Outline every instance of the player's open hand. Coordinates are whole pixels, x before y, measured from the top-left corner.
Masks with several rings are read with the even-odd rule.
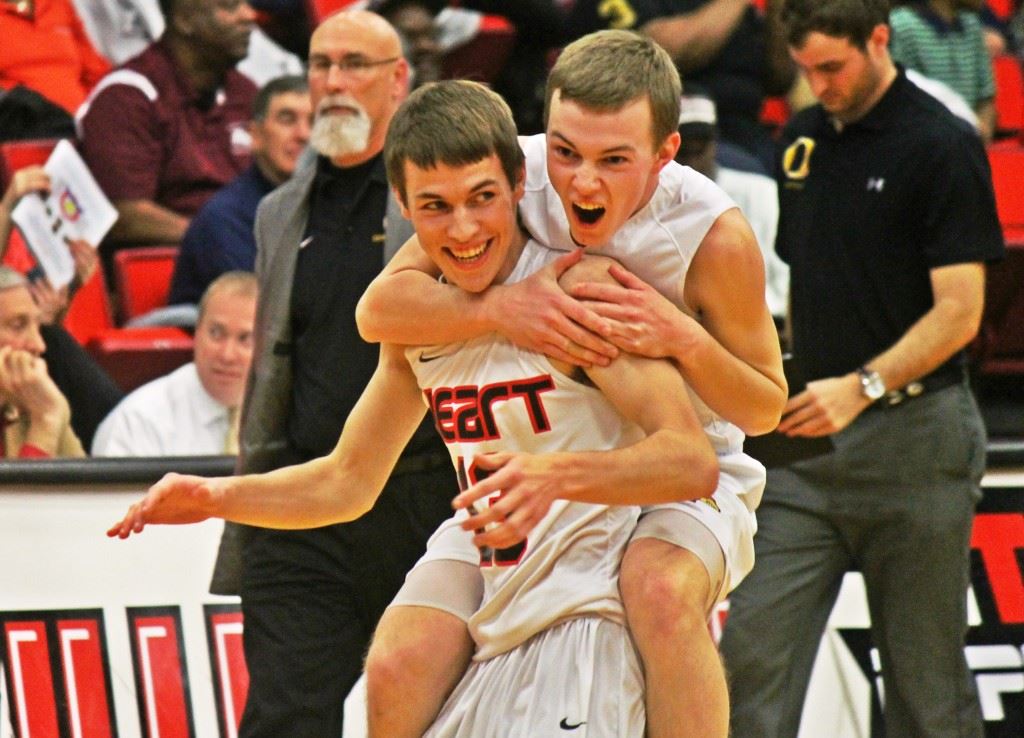
[[[189,524],[203,521],[215,515],[223,495],[217,478],[209,478],[169,473],[151,487],[144,498],[130,507],[123,519],[109,528],[107,532],[108,537],[128,538],[132,533],[139,533],[149,524]]]
[[[473,541],[478,547],[505,548],[521,542],[546,514],[559,489],[558,476],[550,460],[551,455],[514,454],[510,453],[490,453],[477,456],[473,461],[478,476],[487,475],[455,498],[453,504],[457,509],[468,508],[471,515],[461,524],[464,530],[478,531]],[[485,499],[488,504],[478,503]]]
[[[582,301],[585,306],[606,320],[612,329],[605,337],[623,351],[652,358],[671,357],[686,341],[682,331],[692,319],[683,314],[677,307],[652,287],[619,264],[610,264],[608,271],[618,284],[595,282],[583,282],[572,288],[571,294]]]
[[[558,284],[558,277],[582,258],[582,249],[577,249],[557,259],[521,282],[495,289],[495,294],[501,296],[496,306],[502,334],[518,346],[542,353],[556,360],[579,366],[606,365],[617,355],[617,349],[603,337],[611,330],[611,325],[596,312],[566,294]]]

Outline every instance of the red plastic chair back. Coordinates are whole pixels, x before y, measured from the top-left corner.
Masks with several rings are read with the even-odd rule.
[[[1010,146],[1000,145],[988,146],[988,156],[991,167],[997,207],[998,216],[1008,240],[1018,241],[1017,232],[1024,231],[1024,146],[1014,145]]]
[[[1018,5],[1018,0],[987,0],[987,4],[989,8],[996,17],[1003,21],[1008,21],[1015,11]]]
[[[356,2],[358,0],[307,0],[307,8],[311,24],[315,27],[333,13]]]
[[[60,139],[31,139],[27,140],[6,141],[0,144],[0,195],[6,190],[14,173],[20,169],[34,164],[43,165]]]
[[[993,71],[996,88],[995,102],[996,112],[996,129],[998,133],[1024,133],[1024,72],[1022,72],[1021,62],[1013,54],[1004,54],[993,58]]]
[[[166,374],[193,359],[193,337],[184,330],[172,327],[152,328],[133,328],[111,329],[93,337],[86,345],[87,350],[125,392]]]
[[[95,337],[111,330],[114,326],[110,301],[102,269],[97,269],[91,279],[79,288],[73,297],[63,322],[64,327],[83,346]]]
[[[115,287],[119,302],[122,320],[126,321],[155,309],[166,305],[175,262],[178,252],[178,246],[155,246],[122,249],[114,254]]]

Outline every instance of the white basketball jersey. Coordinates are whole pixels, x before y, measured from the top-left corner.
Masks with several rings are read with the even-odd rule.
[[[633,444],[646,436],[640,427],[623,419],[599,390],[559,372],[545,356],[518,348],[503,338],[493,334],[457,344],[409,348],[406,353],[438,428],[448,447],[463,489],[481,477],[473,459],[482,453],[496,451],[540,453],[573,450],[604,450]],[[618,566],[639,514],[639,507],[595,505],[558,500],[521,546],[481,554],[481,569],[485,582],[484,602],[468,624],[478,647],[475,658],[482,661],[513,648],[557,622],[579,615],[598,615],[622,624],[624,617],[618,589]],[[557,253],[529,241],[508,283],[521,280],[557,257]]]
[[[661,170],[658,186],[648,203],[636,213],[618,230],[609,243],[599,247],[588,247],[586,251],[614,258],[688,314],[683,299],[683,286],[688,269],[699,246],[718,217],[736,205],[716,184],[691,168],[671,162]],[[545,246],[565,251],[574,248],[564,208],[548,176],[546,161],[546,139],[544,133],[519,139],[526,158],[525,194],[518,207],[522,221],[531,236]],[[690,398],[712,444],[718,454],[736,453],[742,450],[743,432],[711,411],[691,390]]]

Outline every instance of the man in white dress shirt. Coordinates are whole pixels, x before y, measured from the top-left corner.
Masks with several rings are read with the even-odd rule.
[[[150,456],[237,454],[238,412],[251,361],[257,285],[254,275],[244,272],[228,272],[213,282],[202,297],[194,344],[194,361],[137,389],[121,401],[99,426],[92,447],[93,456]]]

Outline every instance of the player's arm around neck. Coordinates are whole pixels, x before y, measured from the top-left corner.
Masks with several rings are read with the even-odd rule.
[[[685,380],[712,410],[751,436],[768,432],[777,427],[787,396],[787,385],[782,369],[779,339],[765,301],[764,261],[750,227],[737,209],[732,209],[719,216],[696,252],[684,285],[684,301],[699,315],[699,322],[686,320],[673,354]]]
[[[598,332],[607,331],[607,325],[598,315],[564,293],[557,283],[558,276],[579,259],[579,253],[567,254],[523,281],[510,285],[494,285],[481,293],[474,294],[438,281],[439,270],[413,236],[399,251],[370,285],[357,306],[356,318],[361,337],[370,342],[384,341],[408,345],[453,343],[496,331],[517,345],[577,365],[605,363],[617,353],[615,347],[597,336]]]
[[[461,341],[491,332],[495,329],[489,318],[484,296],[470,293],[439,281],[440,270],[421,247],[414,235],[400,249],[369,286],[357,305],[356,320],[361,337],[368,342],[386,342],[404,345],[439,344]]]
[[[111,536],[127,537],[131,532],[140,532],[146,524],[198,522],[213,517],[261,527],[285,529],[304,529],[353,520],[370,511],[400,455],[427,411],[411,370],[399,346],[384,345],[376,371],[349,416],[335,449],[328,455],[302,464],[262,474],[207,479],[200,477],[169,474],[152,487],[142,501],[133,505],[123,520],[108,531]]]
[[[587,374],[624,417],[638,424],[647,435],[635,444],[613,450],[540,454],[499,453],[478,456],[475,463],[494,472],[455,499],[455,507],[468,507],[473,501],[501,492],[502,498],[462,524],[467,530],[489,529],[475,539],[476,544],[504,547],[521,541],[545,514],[553,500],[560,499],[599,504],[640,505],[709,497],[717,487],[718,460],[691,404],[686,387],[677,369],[667,360],[621,354],[609,366],[588,368]],[[605,270],[599,274],[589,267],[576,276],[590,280],[611,279]],[[600,263],[606,271],[607,259],[582,264]]]

